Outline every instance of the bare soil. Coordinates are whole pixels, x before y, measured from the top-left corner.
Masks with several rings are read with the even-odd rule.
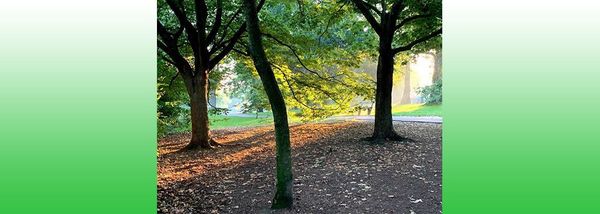
[[[335,123],[319,123],[296,125],[291,128],[294,178],[294,205],[293,209],[273,211],[269,209],[274,192],[274,145],[272,126],[241,129],[226,129],[213,131],[213,136],[225,146],[212,150],[178,151],[188,143],[189,134],[174,135],[158,140],[158,213],[391,213],[424,214],[441,213],[441,155],[442,125],[425,123],[395,123],[396,131],[401,135],[417,141],[412,143],[390,142],[374,145],[360,140],[372,134],[373,122],[337,122]]]

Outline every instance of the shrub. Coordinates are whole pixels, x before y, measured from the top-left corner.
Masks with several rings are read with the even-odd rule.
[[[433,84],[429,86],[419,88],[417,91],[418,93],[423,99],[426,104],[441,104],[442,102],[442,80],[440,79]]]

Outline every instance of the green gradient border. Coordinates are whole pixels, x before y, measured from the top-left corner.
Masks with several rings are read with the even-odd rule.
[[[11,1],[0,6],[0,197],[0,213],[156,213],[156,94],[155,1],[136,0],[78,1],[59,0],[55,1]],[[600,98],[600,61],[597,53],[600,48],[600,21],[596,4],[581,0],[574,0],[567,3],[555,1],[476,1],[457,0],[444,2],[444,86],[443,207],[445,214],[487,213],[596,213],[600,190],[600,138],[597,134]]]
[[[458,1],[444,1],[444,123],[443,146],[443,214],[487,213],[598,213],[597,209],[600,198],[600,138],[597,134],[598,130],[600,95],[600,61],[598,57],[600,30],[600,20],[598,16],[597,4],[577,0],[567,3],[552,1]],[[591,8],[597,8],[593,14]]]
[[[56,1],[13,1],[0,5],[0,107],[0,213],[156,213],[156,80],[155,1],[74,1],[60,0]]]

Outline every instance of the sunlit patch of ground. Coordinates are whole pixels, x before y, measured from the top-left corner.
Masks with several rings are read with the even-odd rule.
[[[220,168],[233,166],[247,159],[256,158],[274,151],[274,135],[272,126],[262,126],[264,127],[233,129],[212,131],[216,140],[225,146],[214,150],[206,151],[180,151],[188,142],[190,138],[189,134],[181,134],[175,135],[161,139],[158,144],[158,178],[159,184],[168,183],[172,181],[185,180],[191,176],[203,174],[207,170],[214,168]],[[327,123],[296,125],[290,127],[292,148],[298,147],[310,142],[311,139],[325,137],[329,134],[349,126],[350,122],[343,123]]]
[[[406,112],[410,112],[423,108],[423,104],[408,104],[404,105],[397,105],[393,106],[392,111],[392,112],[397,113]]]

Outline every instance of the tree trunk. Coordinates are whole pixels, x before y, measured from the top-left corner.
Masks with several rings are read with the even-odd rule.
[[[410,63],[408,63],[405,65],[404,74],[404,83],[403,94],[401,99],[400,104],[410,104],[411,102],[410,94],[411,90],[411,88]]]
[[[432,78],[432,83],[434,83],[438,81],[438,80],[442,78],[442,51],[440,48],[439,50],[435,50],[435,53],[433,54],[434,60],[434,72]]]
[[[187,90],[190,97],[191,115],[192,130],[191,128],[192,135],[190,143],[186,147],[186,149],[208,148],[212,148],[211,141],[209,133],[209,123],[207,101],[208,80],[208,76],[205,72],[201,72],[203,76],[200,78],[185,78],[186,86]]]
[[[209,96],[209,104],[210,102],[209,108],[212,109],[215,107],[217,107],[217,103],[216,84],[219,84],[217,83],[213,84],[211,84],[210,88],[210,92],[208,98]]]
[[[264,51],[261,39],[261,35],[255,0],[244,0],[244,14],[246,18],[246,23],[249,41],[249,51],[261,80],[271,106],[274,122],[276,146],[276,192],[272,202],[272,209],[289,208],[293,205],[292,174],[292,166],[289,128],[287,116],[287,111],[284,99],[279,88],[272,69]]]
[[[375,125],[373,135],[368,139],[377,142],[388,140],[405,140],[406,138],[401,137],[394,131],[392,113],[392,92],[393,82],[394,60],[395,53],[393,52],[392,45],[395,23],[389,20],[389,16],[386,15],[382,17],[382,32],[379,38],[379,54],[377,70],[376,96],[375,111]]]

